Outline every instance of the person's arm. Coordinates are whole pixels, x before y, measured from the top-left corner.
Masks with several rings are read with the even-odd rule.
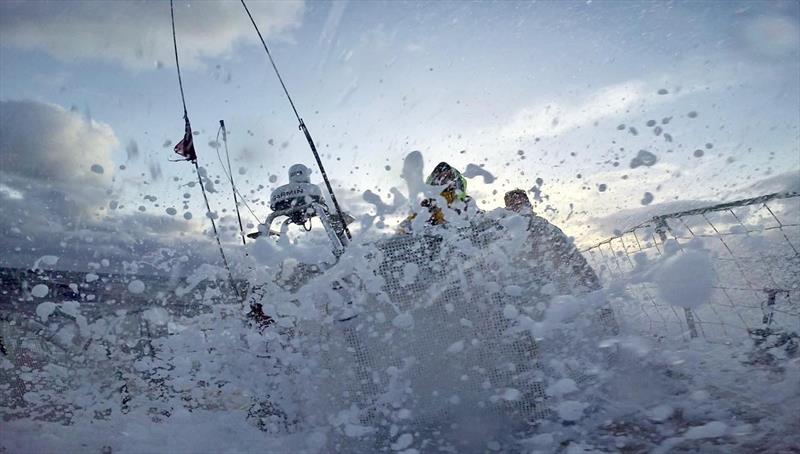
[[[396,234],[410,234],[412,231],[412,221],[416,218],[417,214],[416,213],[412,213],[400,223],[396,229]]]

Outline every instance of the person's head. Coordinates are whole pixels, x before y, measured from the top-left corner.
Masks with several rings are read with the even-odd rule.
[[[434,186],[445,186],[440,194],[445,198],[448,204],[452,203],[456,200],[464,201],[467,197],[466,192],[467,182],[460,172],[445,162],[440,162],[434,169],[426,180],[426,184]]]
[[[504,199],[506,209],[519,213],[528,213],[532,211],[532,205],[525,191],[521,189],[515,189],[505,194]]]

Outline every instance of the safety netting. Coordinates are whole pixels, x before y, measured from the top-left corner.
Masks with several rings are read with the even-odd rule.
[[[607,369],[616,349],[601,342],[617,333],[616,321],[595,275],[564,234],[541,218],[504,213],[473,218],[460,225],[433,227],[414,234],[394,236],[352,249],[328,272],[293,264],[289,273],[282,267],[273,292],[262,287],[254,294],[277,319],[272,349],[291,353],[292,359],[285,359],[284,369],[297,375],[310,374],[293,383],[315,397],[304,404],[313,408],[295,407],[298,413],[288,419],[305,421],[304,411],[334,415],[345,441],[383,445],[402,427],[426,428],[437,442],[464,440],[464,432],[488,425],[511,432],[528,430],[551,413],[555,401],[544,390],[562,378],[587,387]],[[292,364],[319,365],[313,371],[293,369]],[[280,299],[292,298],[295,304],[275,303],[276,295]],[[286,429],[279,421],[272,429]]]
[[[755,340],[766,345],[780,344],[796,353],[800,331],[800,303],[798,285],[800,274],[800,193],[779,193],[698,209],[661,215],[585,250],[584,254],[607,284],[622,283],[633,297],[614,307],[622,319],[636,331],[663,338],[699,338],[712,343],[741,343]],[[660,268],[649,270],[643,265],[648,262],[660,262]],[[642,278],[630,279],[631,274]]]

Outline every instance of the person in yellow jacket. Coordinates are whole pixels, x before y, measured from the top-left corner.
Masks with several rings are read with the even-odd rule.
[[[455,168],[445,162],[440,162],[434,169],[426,180],[426,184],[438,187],[444,187],[440,194],[446,202],[447,207],[460,214],[464,210],[468,209],[469,203],[473,200],[466,194],[467,182],[463,175]],[[431,225],[441,225],[446,223],[445,214],[441,207],[437,206],[437,200],[433,198],[427,198],[421,201],[420,205],[428,210],[429,216],[426,222]],[[412,229],[412,223],[419,213],[413,213],[401,222],[398,228],[398,233],[411,233]]]

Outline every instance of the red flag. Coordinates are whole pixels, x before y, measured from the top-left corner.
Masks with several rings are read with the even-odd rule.
[[[192,132],[188,117],[185,117],[185,134],[182,140],[174,147],[174,151],[185,158],[185,160],[194,162],[198,159],[194,148]]]

